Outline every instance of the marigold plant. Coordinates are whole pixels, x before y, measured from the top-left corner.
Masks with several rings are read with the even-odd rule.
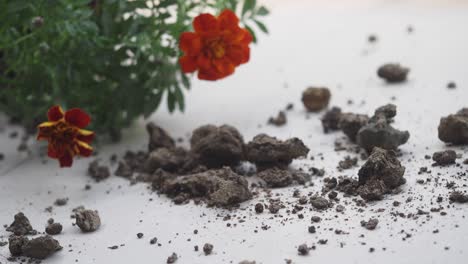
[[[205,12],[217,16],[225,9],[233,10],[239,18],[240,27],[246,28],[255,40],[255,35],[252,26],[265,32],[267,27],[258,19],[268,14],[268,10],[253,0],[108,0],[0,0],[0,85],[0,111],[32,128],[44,120],[43,114],[52,105],[60,104],[64,107],[86,109],[93,118],[91,128],[102,135],[107,133],[118,139],[121,129],[140,116],[147,117],[157,109],[163,100],[167,101],[168,108],[171,112],[177,109],[183,110],[185,106],[184,91],[190,87],[190,75],[183,73],[178,59],[185,54],[179,47],[179,40],[182,33],[191,31],[194,18]],[[227,69],[222,71],[224,76],[232,70],[232,65],[223,64]],[[233,61],[235,66],[240,61]],[[203,76],[204,70],[198,72]]]

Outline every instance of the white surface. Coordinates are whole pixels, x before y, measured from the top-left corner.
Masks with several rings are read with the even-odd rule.
[[[163,263],[173,251],[179,255],[178,264],[235,263],[247,259],[266,264],[283,263],[286,258],[298,263],[465,263],[468,256],[468,240],[467,205],[449,205],[447,217],[435,213],[412,220],[391,216],[392,212],[416,213],[418,208],[428,211],[432,207],[436,207],[435,198],[439,192],[446,198],[449,191],[444,187],[446,180],[455,181],[461,190],[466,189],[466,177],[456,178],[456,172],[467,171],[467,167],[431,168],[432,175],[416,175],[420,167],[432,164],[422,156],[447,148],[436,138],[439,118],[468,105],[468,37],[466,30],[468,11],[466,7],[431,9],[392,4],[369,8],[316,8],[303,3],[274,9],[267,22],[272,35],[261,38],[260,45],[253,47],[251,62],[239,68],[234,76],[222,81],[212,83],[195,81],[193,88],[187,95],[187,113],[170,115],[163,110],[150,118],[175,136],[187,138],[194,128],[209,123],[235,125],[248,141],[261,131],[282,138],[297,136],[304,140],[315,160],[295,161],[294,166],[326,168],[326,176],[356,175],[357,168],[339,173],[336,169],[337,162],[350,153],[333,151],[335,140],[344,136],[340,133],[323,135],[318,114],[306,114],[300,102],[300,93],[307,85],[326,85],[333,91],[332,105],[341,106],[344,110],[371,114],[376,107],[392,101],[399,107],[395,127],[411,131],[410,141],[401,148],[404,154],[401,160],[406,167],[407,182],[402,193],[371,204],[361,214],[350,204],[344,214],[337,214],[334,209],[323,212],[305,210],[302,220],[283,211],[276,218],[268,213],[257,215],[251,211],[261,197],[241,205],[247,210],[228,211],[192,205],[175,206],[165,197],[148,191],[145,184],[130,185],[123,179],[114,177],[92,186],[91,191],[83,191],[85,184],[91,181],[85,174],[89,160],[78,160],[73,168],[60,170],[54,160],[42,165],[35,143],[33,157],[10,169],[25,158],[15,151],[19,141],[8,139],[9,127],[0,137],[1,150],[7,157],[0,164],[0,224],[9,224],[16,212],[23,210],[37,230],[42,231],[48,218],[52,217],[64,225],[64,233],[56,237],[65,249],[43,263],[136,263]],[[83,234],[71,225],[70,210],[79,205],[99,210],[104,225],[97,233]],[[126,149],[146,149],[147,139],[143,124],[139,123],[127,131],[121,144],[105,146],[100,149],[102,160],[106,161],[111,153],[123,154]],[[394,61],[410,66],[410,81],[403,85],[386,85],[374,74],[379,65]],[[296,107],[288,115],[288,125],[280,128],[265,125],[266,119],[292,101]],[[306,257],[297,256],[296,246],[302,243],[316,244],[319,239],[328,239],[328,245],[320,245]],[[381,221],[376,231],[366,231],[358,223],[373,216]],[[320,215],[323,219],[316,234],[308,234],[311,215]],[[201,248],[206,241],[214,245],[214,255],[206,256],[192,249],[195,244]],[[52,214],[44,212],[45,208],[61,197],[69,197],[68,206],[55,207]],[[322,178],[314,178],[315,187],[298,187],[304,194],[321,190]],[[440,186],[416,184],[416,179],[439,178]],[[0,250],[0,262],[4,263],[9,255],[8,248],[3,246]],[[377,33],[379,40],[375,45],[367,44],[367,35]],[[274,190],[290,198],[295,187]],[[445,86],[451,80],[456,81],[458,89],[448,91]],[[335,235],[332,227],[347,231],[349,235]],[[155,236],[163,246],[150,245],[149,240]],[[398,209],[391,206],[394,199],[404,203]],[[467,148],[453,148],[468,158]],[[414,34],[407,34],[406,28],[410,23],[415,29]],[[407,205],[403,202],[411,195],[416,201]],[[121,244],[125,246],[113,251],[106,247]],[[0,241],[7,239],[8,233],[2,229]],[[221,219],[227,214],[234,216],[229,222]],[[136,239],[137,232],[144,232],[144,239]],[[272,226],[267,232],[261,229],[262,225]],[[351,99],[356,103],[347,106],[347,99]],[[386,209],[382,214],[375,211],[380,208]],[[448,207],[448,201],[444,200],[442,207]],[[412,237],[402,241],[408,232]],[[193,234],[194,228],[199,230],[198,236]],[[369,254],[369,246],[377,250]],[[436,229],[441,230],[437,235],[431,232]],[[237,217],[247,220],[240,224]],[[324,159],[317,158],[323,152]],[[236,227],[225,227],[230,223]]]

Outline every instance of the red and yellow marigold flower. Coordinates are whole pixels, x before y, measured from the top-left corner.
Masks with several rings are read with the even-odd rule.
[[[236,67],[249,61],[250,55],[250,50],[249,45],[252,41],[252,36],[249,31],[243,28],[239,27],[239,19],[232,10],[224,10],[218,17],[208,14],[202,14],[196,17],[193,22],[193,27],[195,32],[185,32],[181,34],[179,46],[184,53],[179,62],[184,73],[189,73],[198,71],[198,78],[204,80],[217,80],[228,76],[234,73]]]
[[[89,157],[92,153],[93,149],[89,144],[91,143],[94,137],[94,132],[82,129],[88,126],[91,120],[90,116],[80,109],[76,108],[64,112],[60,106],[54,106],[48,110],[48,121],[40,124],[38,127],[38,140],[48,140],[48,156],[51,158],[58,159],[61,167],[71,167],[73,161],[73,157],[79,155],[85,157]]]

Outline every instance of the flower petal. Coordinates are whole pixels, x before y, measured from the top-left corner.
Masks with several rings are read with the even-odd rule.
[[[48,155],[49,157],[54,159],[58,158],[56,150],[52,147],[53,146],[49,144],[48,147]]]
[[[87,157],[91,156],[92,152],[93,152],[93,148],[86,143],[80,141],[76,142],[78,143],[79,154],[84,157]]]
[[[95,136],[94,132],[88,130],[80,129],[78,132],[77,139],[86,143],[91,143]]]
[[[59,159],[60,166],[61,168],[66,167],[71,167],[73,163],[73,157],[69,151],[66,151],[63,156],[62,155]]]
[[[50,136],[50,131],[49,133],[50,128],[56,124],[58,122],[44,122],[39,125],[38,126],[38,131],[37,140],[47,140]]]
[[[54,122],[59,120],[63,118],[64,116],[64,112],[62,108],[60,106],[56,105],[56,106],[51,107],[48,112],[48,120]]]
[[[83,128],[87,126],[91,121],[91,119],[89,115],[82,110],[78,108],[74,108],[69,110],[65,113],[65,121],[66,121],[71,124],[80,128]]]
[[[216,18],[213,15],[204,13],[206,14],[201,14],[194,19],[193,24],[193,25],[195,32],[201,32],[214,31],[218,30],[218,22]]]
[[[239,20],[235,13],[232,11],[228,9],[226,9],[219,15],[218,20],[220,27],[221,30],[225,30],[229,29],[234,30],[238,28],[239,28]]]
[[[181,66],[182,71],[185,73],[190,73],[196,71],[198,67],[196,63],[196,58],[194,57],[184,56],[179,59],[179,62]]]
[[[197,55],[201,50],[202,45],[200,37],[195,33],[191,32],[183,32],[180,37],[179,48],[183,51],[184,51],[185,55]]]

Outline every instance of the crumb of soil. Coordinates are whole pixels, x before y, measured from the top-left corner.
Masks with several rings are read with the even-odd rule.
[[[48,257],[57,251],[62,249],[58,241],[47,235],[28,240],[28,238],[20,236],[13,236],[9,238],[10,249],[10,253],[14,256],[23,256],[32,258],[37,259],[44,259]]]
[[[451,150],[446,150],[444,151],[434,152],[432,158],[435,162],[436,165],[442,166],[447,165],[454,164],[456,159],[457,159],[457,155],[455,151]]]
[[[287,167],[292,161],[294,159],[301,157],[306,156],[309,150],[299,138],[293,138],[283,141],[265,134],[259,134],[252,139],[246,146],[246,156],[247,160],[257,165],[258,169],[273,167]]]
[[[456,89],[457,87],[456,83],[454,82],[450,82],[447,84],[447,88],[450,89]]]
[[[284,170],[276,168],[269,168],[267,169],[262,171],[257,174],[257,176],[266,182],[267,186],[271,187],[272,188],[285,187],[291,185],[293,181],[293,177],[292,173],[287,170]]]
[[[405,171],[405,167],[401,165],[396,156],[395,152],[382,149],[376,147],[366,162],[361,168],[358,173],[359,177],[359,187],[358,191],[361,197],[366,200],[381,200],[384,194],[388,193],[392,190],[405,183],[406,181],[403,177]]]
[[[263,213],[264,209],[264,205],[261,203],[257,203],[255,206],[255,212],[259,214],[262,213]]]
[[[172,253],[172,255],[170,255],[167,259],[166,263],[169,264],[175,263],[177,261],[178,257],[176,253]]]
[[[268,125],[269,124],[277,126],[282,126],[286,124],[287,123],[287,119],[286,115],[284,111],[280,111],[276,117],[270,117],[268,121]]]
[[[205,243],[203,247],[203,251],[205,255],[210,255],[212,252],[214,247],[213,245],[209,243]]]
[[[338,126],[343,132],[352,142],[356,142],[356,136],[359,131],[362,127],[368,123],[369,119],[370,118],[366,115],[350,113],[342,113],[339,120]]]
[[[368,42],[371,43],[375,43],[377,40],[377,36],[373,34],[372,34],[368,36]]]
[[[341,108],[337,107],[332,107],[331,109],[326,112],[323,116],[321,120],[324,133],[328,133],[332,131],[335,131],[339,129],[339,122],[341,118],[342,113]]]
[[[468,194],[460,192],[461,191],[454,191],[450,194],[449,198],[451,202],[462,203],[468,203]]]
[[[219,168],[223,166],[230,166],[237,165],[243,157],[243,150],[244,144],[243,137],[236,128],[228,125],[217,127],[213,125],[205,125],[194,130],[190,141],[191,145],[191,150],[201,163],[211,168]]]
[[[409,68],[404,67],[399,64],[392,63],[388,63],[378,68],[377,73],[377,75],[381,78],[385,80],[389,83],[400,83],[406,81],[408,73],[410,72]]]
[[[438,129],[438,136],[441,141],[448,143],[452,143],[457,145],[468,144],[468,108],[463,108],[455,114],[450,115],[446,117],[440,118],[440,123]]]
[[[358,145],[370,152],[375,147],[386,149],[397,149],[401,145],[406,143],[410,136],[409,131],[401,131],[394,128],[391,125],[396,114],[396,106],[392,104],[388,104],[376,109],[374,115],[365,126],[360,129],[356,137]]]
[[[151,122],[147,124],[146,128],[149,135],[149,139],[148,148],[149,152],[163,147],[166,148],[174,148],[175,146],[175,142],[172,137],[170,137],[168,133],[165,130]]]
[[[205,200],[209,206],[226,207],[233,207],[244,201],[249,200],[252,196],[248,187],[248,183],[246,179],[232,171],[228,166],[221,169],[209,170],[204,172],[167,179],[160,184],[155,184],[153,181],[153,186],[173,199],[176,204],[186,203],[191,199]]]
[[[28,218],[21,212],[18,212],[14,217],[14,222],[5,230],[13,233],[17,236],[28,235],[35,235],[37,232],[33,230],[33,229]]]
[[[239,262],[239,264],[256,264],[256,261],[251,261],[246,260]]]
[[[346,156],[343,160],[339,161],[338,168],[341,170],[346,170],[351,168],[355,166],[357,166],[358,159],[356,157],[354,158],[349,157],[351,156]]]
[[[46,227],[45,232],[50,235],[56,235],[61,233],[63,228],[61,224],[59,223],[51,223]]]
[[[315,197],[311,197],[310,202],[315,209],[321,210],[329,208],[330,204],[330,202],[325,198],[318,196],[313,196]]]
[[[315,112],[320,111],[327,107],[329,103],[331,96],[330,90],[328,88],[324,87],[309,87],[303,92],[302,97],[302,101],[306,109],[311,112]]]
[[[98,182],[103,180],[109,177],[110,175],[110,171],[108,167],[106,166],[101,166],[100,167],[98,159],[89,164],[88,171],[88,175],[90,176]]]
[[[141,233],[137,233],[137,238],[140,239],[144,236],[144,234],[140,232]]]
[[[362,226],[369,230],[374,230],[377,226],[379,222],[378,219],[372,218],[367,221],[361,221],[361,226]]]
[[[93,232],[100,228],[101,222],[101,220],[99,215],[97,211],[91,210],[80,210],[75,213],[76,225],[84,232]]]
[[[54,205],[59,206],[63,206],[67,204],[69,199],[67,198],[59,198],[55,200]]]
[[[298,246],[298,254],[304,256],[304,255],[308,255],[310,250],[308,246],[306,244],[302,244]]]
[[[144,171],[147,173],[154,173],[158,169],[162,169],[170,172],[174,172],[183,166],[186,160],[187,156],[187,151],[181,148],[166,148],[162,147],[152,151],[148,156],[148,157],[144,164]]]

